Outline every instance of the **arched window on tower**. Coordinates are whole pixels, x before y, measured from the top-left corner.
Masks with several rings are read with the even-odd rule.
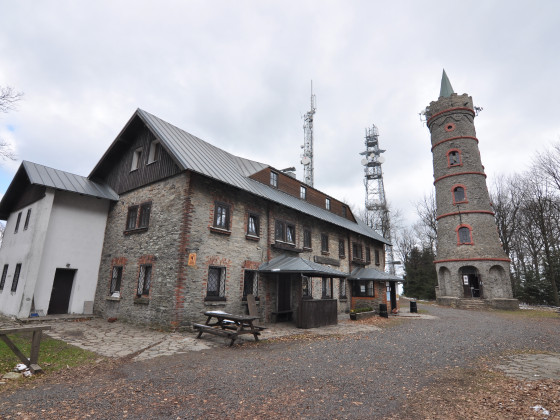
[[[473,245],[472,233],[472,229],[469,225],[463,224],[459,226],[458,226],[456,230],[457,234],[457,241],[458,239],[457,245]]]
[[[457,166],[462,166],[462,159],[460,150],[456,149],[452,149],[447,152],[448,163],[448,167]]]
[[[466,203],[467,203],[466,190],[465,186],[461,185],[456,185],[452,187],[453,199],[453,204]]]

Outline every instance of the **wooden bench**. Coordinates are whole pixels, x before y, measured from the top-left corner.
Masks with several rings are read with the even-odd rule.
[[[231,347],[240,334],[252,334],[257,342],[261,331],[266,328],[254,325],[254,321],[259,317],[243,315],[236,315],[218,311],[208,311],[203,314],[207,316],[207,320],[205,324],[194,323],[192,328],[199,332],[196,338],[201,338],[202,334],[205,332],[216,335],[224,336],[231,340],[230,345]],[[212,318],[216,318],[216,322],[211,323]]]
[[[19,359],[24,364],[30,369],[32,373],[40,373],[42,370],[38,363],[39,354],[42,331],[51,329],[51,326],[47,325],[40,325],[36,326],[30,326],[11,328],[4,328],[0,329],[0,339],[6,343],[6,344]],[[32,332],[30,357],[28,358],[24,355],[10,339],[7,334],[13,334],[20,333],[23,332]]]

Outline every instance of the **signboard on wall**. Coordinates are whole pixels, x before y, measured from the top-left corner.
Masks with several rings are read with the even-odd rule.
[[[469,280],[468,275],[463,275],[463,281],[464,285],[468,285],[467,286],[469,285]]]

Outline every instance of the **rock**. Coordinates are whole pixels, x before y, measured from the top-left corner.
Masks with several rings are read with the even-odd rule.
[[[2,379],[6,379],[9,380],[14,379],[18,379],[22,377],[22,374],[17,372],[8,372],[2,376]]]

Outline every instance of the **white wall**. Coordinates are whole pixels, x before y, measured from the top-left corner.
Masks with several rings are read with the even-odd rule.
[[[5,315],[14,316],[18,314],[25,295],[29,300],[27,305],[31,307],[34,286],[40,263],[42,250],[48,228],[54,195],[54,191],[47,191],[44,198],[32,204],[14,212],[8,218],[0,252],[0,275],[5,264],[9,265],[8,274],[4,287],[0,294],[0,313]],[[16,292],[11,292],[14,271],[17,263],[22,264],[19,280]],[[25,221],[28,209],[32,209],[28,229],[24,230]],[[14,234],[17,218],[20,211],[22,215],[19,226],[18,232]]]
[[[48,309],[54,277],[57,268],[65,268],[76,269],[69,306],[69,313],[82,314],[84,307],[84,302],[94,300],[109,205],[109,201],[65,192],[57,191],[55,197],[37,281],[34,294],[35,298],[35,310],[43,310],[46,315]]]

